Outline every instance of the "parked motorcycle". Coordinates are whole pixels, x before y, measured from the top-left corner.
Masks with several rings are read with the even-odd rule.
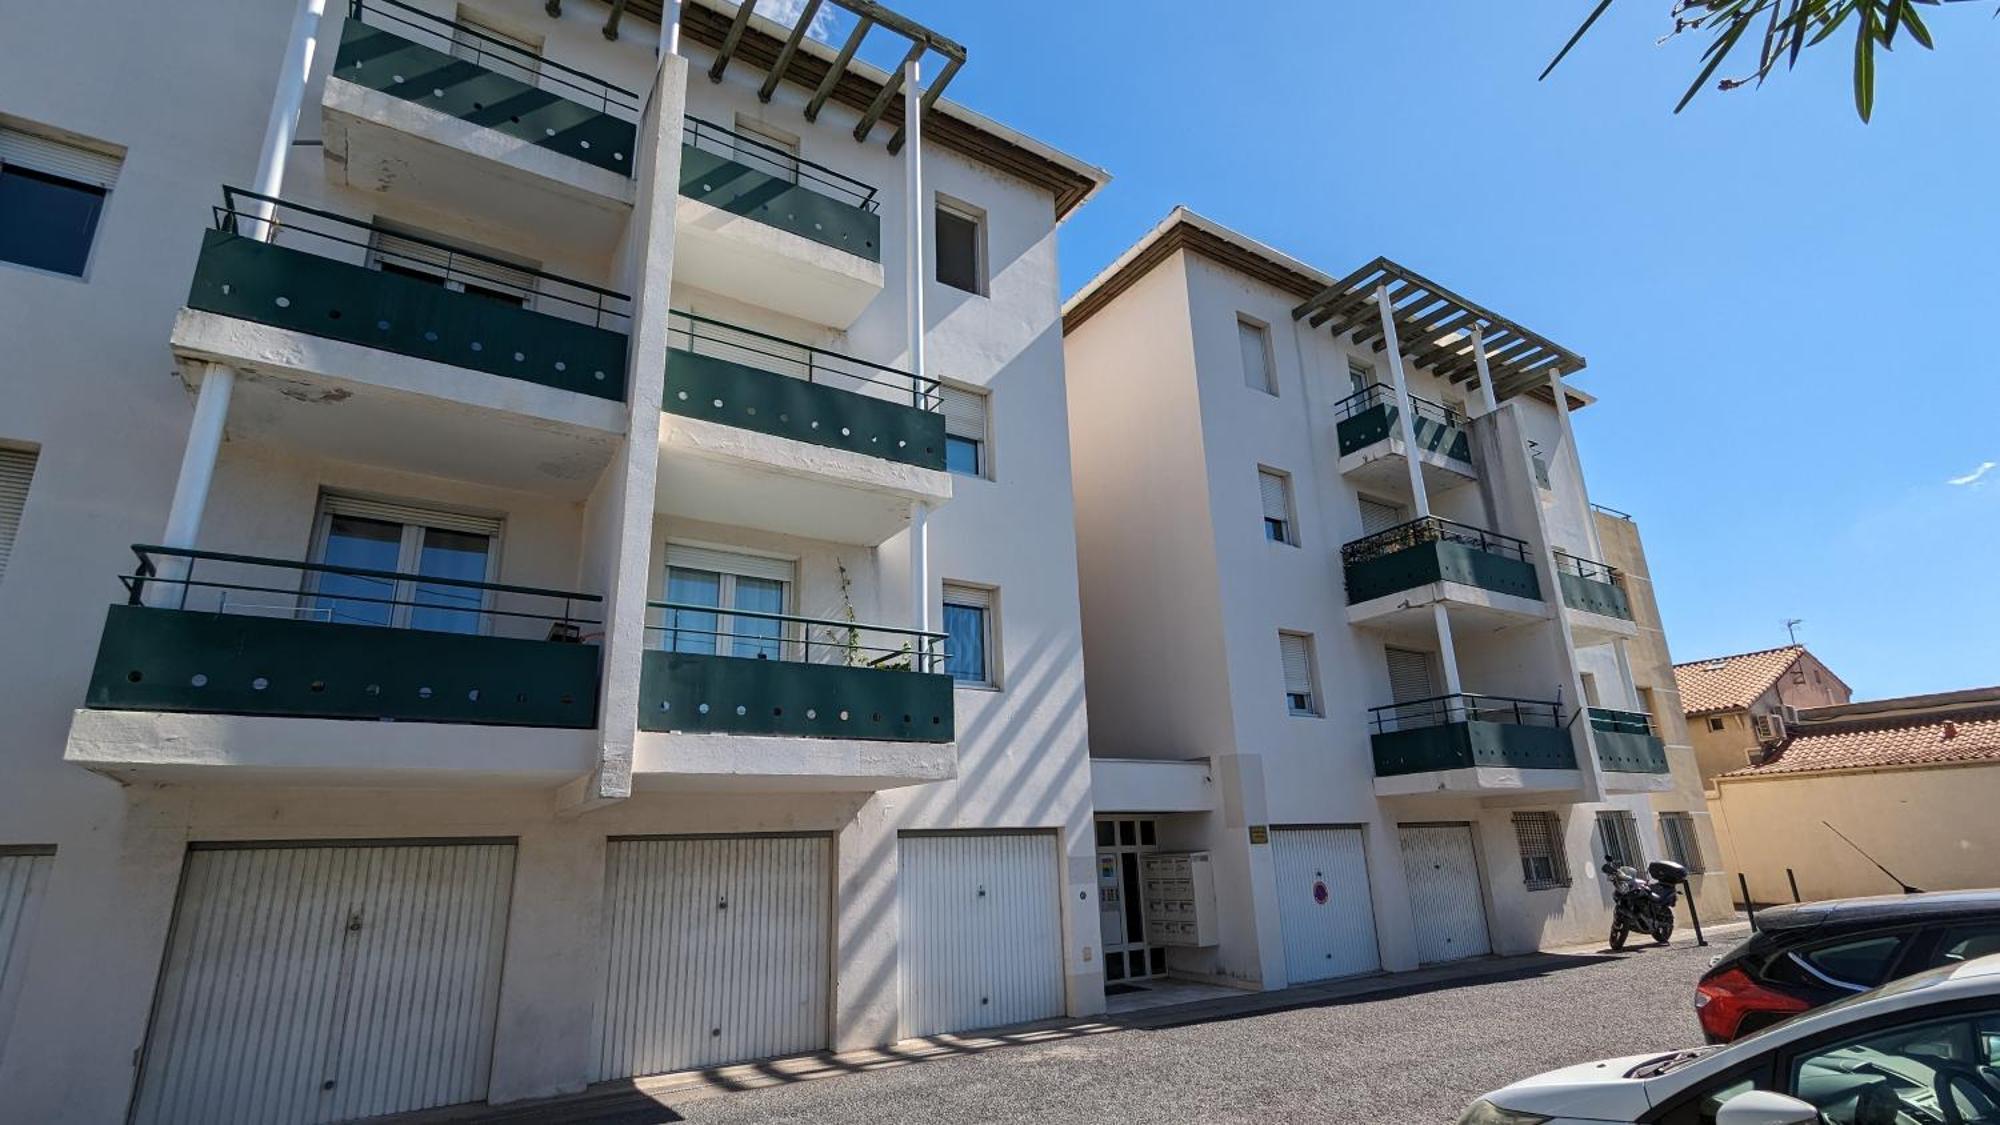
[[[1647,876],[1641,876],[1633,867],[1617,865],[1608,857],[1600,869],[1611,881],[1614,893],[1614,915],[1609,936],[1610,949],[1621,950],[1632,932],[1647,934],[1658,944],[1665,944],[1670,939],[1675,925],[1674,908],[1678,900],[1678,887],[1688,879],[1685,866],[1669,861],[1655,861],[1647,865]]]

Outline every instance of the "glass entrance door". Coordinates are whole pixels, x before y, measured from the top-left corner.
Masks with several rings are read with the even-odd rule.
[[[1164,976],[1166,969],[1165,948],[1147,946],[1145,938],[1145,906],[1139,856],[1157,851],[1156,823],[1152,819],[1106,817],[1096,820],[1097,866],[1100,901],[1100,923],[1106,982],[1115,982]]]

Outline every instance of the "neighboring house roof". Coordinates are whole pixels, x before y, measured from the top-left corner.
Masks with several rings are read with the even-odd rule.
[[[1934,713],[1887,719],[1838,720],[1800,725],[1803,732],[1787,740],[1762,763],[1721,775],[1729,779],[1837,770],[1879,768],[1906,768],[2000,759],[2000,706],[1977,711],[1958,711],[1946,717]]]
[[[1799,644],[1777,648],[1674,665],[1674,673],[1684,712],[1690,716],[1746,708],[1773,686],[1786,671],[1807,650]]]

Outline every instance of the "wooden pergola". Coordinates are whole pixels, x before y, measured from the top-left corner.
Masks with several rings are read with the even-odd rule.
[[[1504,399],[1545,383],[1552,374],[1569,375],[1586,367],[1586,359],[1384,257],[1378,257],[1294,308],[1294,320],[1305,319],[1312,328],[1327,326],[1336,338],[1349,337],[1382,353],[1389,345],[1382,312],[1385,297],[1401,357],[1457,384],[1480,388],[1483,369],[1490,374],[1494,399]]]
[[[788,78],[811,91],[803,113],[808,122],[815,121],[830,98],[850,105],[861,115],[853,131],[856,141],[866,141],[876,125],[895,107],[909,62],[921,63],[932,53],[944,59],[938,74],[925,85],[920,104],[926,116],[966,60],[966,51],[962,45],[872,0],[807,0],[791,29],[780,28],[782,39],[751,27],[756,0],[740,0],[732,7],[717,0],[687,0],[681,12],[681,27],[688,38],[714,50],[715,57],[707,72],[711,81],[719,82],[736,57],[766,73],[757,95],[768,104],[781,80]],[[902,60],[880,84],[851,68],[865,37],[878,29],[906,43]],[[855,22],[830,63],[800,46],[823,8],[845,11]],[[662,0],[610,0],[610,12],[603,31],[607,38],[616,38],[620,21],[626,12],[657,23],[664,18]],[[900,152],[906,136],[900,124],[889,138],[889,152]],[[560,16],[562,0],[545,0],[545,9],[550,16]],[[857,99],[856,89],[868,91]]]

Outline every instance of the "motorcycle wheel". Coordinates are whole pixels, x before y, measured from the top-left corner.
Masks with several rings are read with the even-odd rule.
[[[1651,936],[1656,944],[1664,945],[1668,943],[1674,930],[1674,920],[1669,917],[1657,922],[1651,932]]]
[[[1614,921],[1609,934],[1609,946],[1613,951],[1623,950],[1629,934],[1629,927],[1622,919]]]

